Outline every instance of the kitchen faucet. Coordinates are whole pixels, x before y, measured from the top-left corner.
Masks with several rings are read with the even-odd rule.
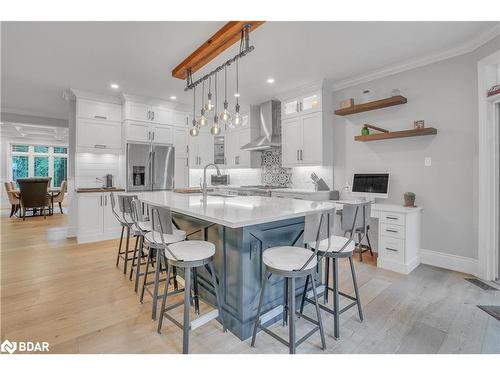
[[[221,177],[221,173],[217,165],[212,163],[208,163],[204,168],[203,182],[202,189],[203,199],[206,199],[207,197],[207,190],[206,175],[206,171],[209,166],[213,166],[215,167],[217,172],[217,176]]]

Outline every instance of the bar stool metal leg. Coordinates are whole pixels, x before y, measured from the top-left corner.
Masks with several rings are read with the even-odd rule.
[[[162,300],[161,311],[163,313],[161,313],[159,318],[157,330],[158,334],[162,333],[161,332],[162,325],[164,316],[163,312],[165,311],[166,303],[168,295],[168,291],[169,283],[166,283],[166,284]],[[172,267],[169,265],[167,265],[167,281],[170,276]]]
[[[266,285],[268,280],[271,275],[267,269],[266,268],[265,275],[259,299],[259,303],[254,328],[252,337],[251,346],[253,347],[255,346],[255,342],[257,331],[258,326],[260,323],[260,318],[263,301]]]
[[[121,250],[123,238],[124,232],[124,226],[122,226],[121,231],[121,233],[119,247],[117,256],[116,265],[117,267],[119,264],[119,262]]]
[[[136,260],[138,247],[139,235],[136,236],[136,238],[132,260],[132,264],[130,270],[129,276],[129,280],[132,280],[133,272],[134,272],[134,268],[136,265]]]
[[[333,266],[333,283],[334,281],[333,290],[333,299],[334,313],[334,336],[337,340],[339,337],[339,320],[340,316],[339,301],[339,296],[338,273],[338,261],[336,258],[332,258]]]
[[[149,266],[151,262],[152,264],[152,257],[153,251],[150,247],[148,250],[148,255],[147,259],[145,272],[143,282],[140,299],[140,303],[142,304],[146,287],[147,277],[147,276],[149,272]]]
[[[284,286],[283,291],[283,326],[286,326],[288,323],[288,279],[286,278],[284,278],[283,285]]]
[[[144,237],[140,235],[138,253],[138,257],[136,265],[136,274],[134,288],[134,290],[137,294],[138,289],[139,279],[140,277],[141,265],[144,254],[143,249],[144,251]]]
[[[328,303],[328,299],[329,289],[328,290],[329,282],[329,278],[330,272],[329,274],[330,264],[330,259],[329,257],[325,257],[325,285],[324,298],[324,302],[325,304]]]
[[[356,299],[358,310],[360,321],[363,321],[363,314],[360,299],[356,275],[353,263],[352,256],[350,256],[349,259],[353,283]]]
[[[309,282],[310,276],[309,274],[308,276],[307,274],[302,297],[300,308],[300,312],[302,315],[304,307],[305,303],[307,290]],[[314,283],[313,284],[314,286]]]
[[[192,269],[193,297],[193,298],[195,309],[195,314],[198,315],[200,314],[199,301],[199,295],[198,280],[198,276],[196,267]]]
[[[156,255],[156,264],[155,271],[154,286],[153,293],[152,320],[156,320],[157,311],[158,295],[159,285],[161,266],[162,268],[162,259],[163,255],[162,250],[158,249],[157,248]]]
[[[310,276],[308,274],[307,278],[311,277],[312,288],[315,302],[315,307],[318,321],[321,339],[322,345],[322,350],[326,349],[326,345],[322,321],[319,304],[318,299],[314,277],[314,275]],[[304,297],[307,290],[305,288]],[[304,299],[303,297],[303,301],[304,303]],[[302,310],[302,305],[301,308]]]
[[[373,255],[372,248],[369,237],[368,232],[367,230],[366,235],[366,236],[369,248],[370,254],[372,257]]]
[[[185,280],[184,303],[184,307],[183,330],[183,354],[188,354],[189,350],[189,327],[190,323],[189,312],[190,306],[191,274],[191,269],[185,269]]]
[[[126,247],[125,251],[124,268],[123,272],[126,276],[127,272],[128,258],[129,246],[130,232],[130,228],[131,227],[127,226],[126,235]]]
[[[288,291],[289,297],[288,295],[289,305],[289,314],[290,318],[288,323],[289,331],[289,354],[295,354],[296,350],[296,343],[295,320],[295,280],[294,276],[289,278],[288,286],[289,290]]]

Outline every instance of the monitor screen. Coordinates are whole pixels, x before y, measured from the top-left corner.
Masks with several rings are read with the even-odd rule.
[[[354,193],[382,194],[388,194],[389,173],[365,173],[367,174],[354,173],[352,191]]]

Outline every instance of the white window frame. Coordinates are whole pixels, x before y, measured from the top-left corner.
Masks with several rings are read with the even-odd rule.
[[[35,157],[48,157],[48,167],[49,165],[48,177],[52,177],[51,180],[51,187],[53,187],[54,181],[54,171],[53,169],[54,157],[61,157],[66,158],[67,162],[65,163],[68,169],[68,145],[57,145],[46,143],[33,143],[25,142],[19,141],[21,142],[10,142],[9,145],[8,172],[9,176],[9,180],[13,180],[12,165],[13,165],[12,160],[13,156],[28,156],[28,178],[34,177],[34,163]],[[28,152],[13,151],[13,145],[24,145],[28,146]],[[34,149],[36,146],[48,147],[48,153],[43,153],[35,152]],[[66,148],[66,153],[54,153],[54,148],[58,148],[56,147]]]

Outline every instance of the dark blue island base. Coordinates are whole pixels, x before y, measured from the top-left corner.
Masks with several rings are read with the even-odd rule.
[[[270,247],[296,244],[301,247],[304,227],[304,217],[236,228],[231,228],[197,219],[189,216],[173,213],[174,219],[179,228],[191,234],[188,238],[192,240],[201,239],[211,242],[216,245],[215,264],[216,275],[221,289],[223,314],[227,328],[241,340],[245,340],[251,336],[257,311],[260,290],[264,275],[264,266],[262,260],[262,254],[264,250]],[[284,283],[282,278],[271,276],[270,282],[266,288],[266,292],[263,308],[264,315],[262,320],[270,324],[282,318],[282,314]],[[199,295],[215,306],[215,296],[212,287],[209,282],[210,276],[206,269],[198,269]],[[296,279],[296,296],[302,292],[305,280]]]

